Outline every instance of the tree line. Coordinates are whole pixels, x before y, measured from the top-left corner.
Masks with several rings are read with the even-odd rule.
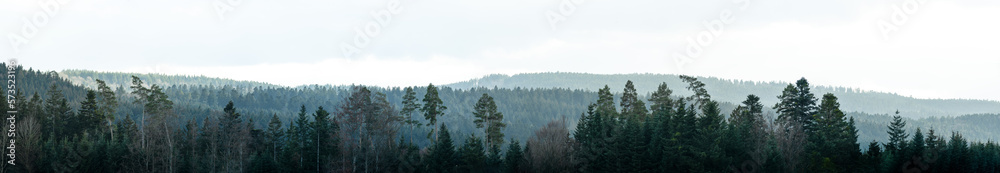
[[[413,87],[404,88],[401,97],[393,98],[382,92],[361,86],[351,88],[340,101],[328,108],[319,105],[314,109],[301,105],[292,120],[284,120],[275,112],[263,123],[254,122],[232,101],[201,116],[189,116],[187,111],[180,111],[162,86],[145,84],[142,79],[133,76],[127,95],[112,89],[103,80],[95,80],[96,89],[88,90],[77,108],[73,108],[58,85],[49,86],[45,96],[17,97],[16,106],[22,115],[18,121],[18,165],[5,167],[8,171],[29,172],[995,172],[1000,171],[1000,147],[994,142],[968,142],[959,133],[952,133],[947,139],[933,130],[906,132],[906,122],[897,114],[888,126],[888,142],[872,142],[862,151],[854,118],[845,116],[835,95],[826,93],[817,99],[804,78],[786,87],[777,98],[781,101],[770,107],[776,110],[776,118],[768,118],[758,96],[750,95],[727,116],[720,108],[720,103],[712,99],[704,84],[694,77],[679,76],[692,95],[676,97],[664,82],[648,97],[642,100],[631,81],[627,81],[618,101],[608,86],[600,89],[594,101],[584,109],[575,128],[571,130],[565,117],[546,124],[523,142],[503,134],[509,124],[493,96],[484,93],[478,99],[464,103],[472,107],[472,119],[466,122],[441,122],[449,107],[444,103],[452,101],[440,96],[438,87],[431,84],[419,95]],[[115,116],[125,104],[141,111],[129,112],[130,116]],[[474,130],[448,130],[461,125],[475,126]],[[404,135],[423,128],[423,135]],[[418,144],[417,140],[432,141],[427,144]]]

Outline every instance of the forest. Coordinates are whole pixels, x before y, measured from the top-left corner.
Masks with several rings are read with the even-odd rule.
[[[149,84],[140,76],[131,76],[127,85],[114,86],[99,78],[94,80],[95,88],[79,87],[55,75],[18,68],[21,82],[15,102],[19,116],[17,128],[18,154],[16,166],[8,165],[2,169],[19,172],[996,172],[1000,171],[1000,148],[994,140],[968,140],[960,131],[942,132],[933,128],[913,128],[915,120],[905,118],[897,111],[884,123],[870,123],[867,132],[885,137],[861,141],[859,124],[881,116],[844,112],[837,94],[814,92],[805,78],[787,85],[775,95],[746,94],[740,102],[733,104],[715,99],[705,82],[690,76],[677,76],[680,82],[670,82],[670,86],[682,86],[686,91],[674,91],[663,81],[649,95],[640,95],[633,82],[627,79],[621,92],[614,93],[607,84],[593,92],[565,89],[479,88],[459,90],[434,85],[389,89],[361,86],[287,88],[262,86],[240,91],[230,87]],[[930,121],[960,122],[980,120],[988,126],[999,116],[992,114],[978,114],[950,118],[942,117]],[[776,98],[776,105],[762,105],[761,98]]]
[[[477,101],[484,92],[495,98],[498,109],[505,113],[504,121],[510,127],[500,130],[510,138],[525,141],[548,122],[566,117],[569,126],[575,126],[579,120],[576,116],[584,112],[589,104],[597,99],[597,91],[608,83],[616,98],[621,96],[624,85],[612,85],[625,83],[631,78],[641,100],[647,100],[662,82],[666,82],[676,97],[692,94],[677,75],[641,74],[605,75],[568,73],[539,73],[509,76],[493,75],[478,79],[439,86],[439,96],[448,102],[442,103],[448,107],[440,121],[449,124],[450,128],[462,133],[477,132],[473,124],[467,123],[474,119],[472,102]],[[212,111],[221,110],[230,100],[258,127],[266,126],[266,122],[275,114],[283,121],[293,121],[301,106],[311,107],[337,105],[349,94],[354,86],[309,85],[294,87],[281,87],[255,82],[192,76],[175,76],[151,74],[65,70],[57,74],[68,82],[46,75],[55,73],[40,73],[40,77],[30,76],[24,79],[52,79],[57,81],[40,81],[32,83],[53,82],[65,87],[65,92],[76,92],[79,97],[69,94],[71,107],[76,107],[87,88],[97,88],[95,79],[103,80],[120,95],[126,95],[127,86],[131,84],[131,74],[139,77],[149,84],[156,84],[164,88],[164,92],[177,103],[175,111],[187,118],[202,120]],[[855,118],[859,133],[858,140],[886,142],[885,125],[891,122],[895,111],[900,111],[900,116],[910,124],[905,130],[913,131],[918,128],[931,129],[945,133],[960,132],[971,141],[982,141],[995,140],[1000,134],[1000,129],[994,127],[1000,120],[1000,102],[992,101],[956,99],[947,100],[935,99],[915,99],[887,93],[869,92],[844,92],[858,89],[811,86],[815,93],[834,93],[842,104],[840,108],[850,117]],[[716,78],[698,78],[706,84],[705,89],[712,91],[714,100],[719,102],[722,112],[731,112],[749,93],[759,96],[762,104],[773,105],[784,86],[776,82],[729,81]],[[389,102],[400,108],[405,88],[394,87],[388,88],[367,86],[370,90],[386,94]],[[116,117],[133,116],[141,114],[140,108],[130,104],[120,105]],[[774,107],[766,106],[762,111],[766,119],[774,119],[777,115]],[[429,129],[417,128],[401,134],[405,136],[427,134]],[[40,86],[38,90],[23,88],[29,94],[35,92],[44,95],[48,86]],[[414,86],[413,90],[419,95],[425,95],[426,86]],[[418,138],[413,141],[419,145],[431,144],[431,140]],[[458,135],[458,139],[464,139],[464,135]]]

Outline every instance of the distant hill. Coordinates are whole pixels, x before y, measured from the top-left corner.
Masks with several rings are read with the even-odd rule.
[[[818,97],[826,93],[833,93],[839,98],[843,110],[880,114],[892,113],[898,110],[904,115],[911,118],[940,117],[948,117],[968,114],[991,113],[1000,113],[1000,102],[987,100],[953,99],[919,99],[900,95],[893,93],[866,91],[856,88],[821,86],[813,86],[812,92]],[[655,90],[661,82],[666,82],[675,93],[689,96],[691,92],[685,89],[686,85],[676,75],[662,74],[597,74],[549,72],[551,73],[537,73],[519,74],[511,76],[505,75],[488,75],[481,78],[444,85],[458,89],[465,89],[478,87],[521,88],[556,88],[577,89],[593,91],[607,85],[615,92],[622,92],[624,82],[632,79],[638,92],[647,94]],[[700,81],[704,82],[713,99],[725,102],[738,103],[744,100],[749,93],[759,96],[764,104],[769,107],[775,104],[780,93],[789,83],[771,82],[762,82],[726,79],[711,77],[698,77]]]
[[[200,76],[172,75],[159,74],[139,73],[107,72],[100,72],[88,70],[64,70],[59,72],[59,76],[66,79],[74,84],[81,85],[90,88],[96,88],[96,84],[95,79],[100,79],[105,81],[111,86],[126,86],[131,85],[131,76],[134,75],[144,80],[145,84],[154,84],[166,87],[175,85],[204,86],[218,86],[216,87],[229,86],[240,88],[269,87],[283,87],[283,86],[253,81],[241,81],[229,79]]]

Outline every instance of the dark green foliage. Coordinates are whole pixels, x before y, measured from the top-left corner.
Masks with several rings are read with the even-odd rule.
[[[885,150],[888,152],[898,154],[903,150],[906,145],[906,141],[905,140],[909,135],[905,133],[904,127],[905,129],[906,124],[899,115],[898,110],[895,117],[894,115],[893,120],[888,126],[889,142],[885,143]]]
[[[59,136],[70,136],[76,132],[70,125],[73,114],[67,100],[63,94],[61,89],[56,85],[51,85],[47,91],[48,95],[44,102],[43,112],[44,112],[41,123],[43,126],[42,133],[52,137]]]
[[[840,105],[835,95],[829,93],[824,95],[817,113],[813,116],[814,126],[809,136],[809,144],[806,149],[813,151],[810,155],[814,167],[810,168],[816,171],[825,170],[829,170],[837,172],[855,172],[860,171],[854,169],[855,165],[860,157],[859,146],[857,142],[857,131],[854,126],[854,122],[853,118],[848,119],[843,112],[839,109]],[[828,162],[833,165],[823,165]]]
[[[430,153],[424,159],[425,172],[454,172],[458,164],[458,157],[456,157],[454,145],[446,125],[442,123],[438,136],[438,138],[429,150]]]
[[[486,135],[486,144],[490,150],[498,149],[503,143],[504,134],[500,131],[507,126],[503,121],[503,113],[498,111],[494,98],[484,93],[483,95],[474,106],[475,110],[473,114],[476,118],[474,122],[477,128],[485,128],[484,132]]]
[[[694,144],[700,149],[698,159],[704,166],[707,171],[715,172],[718,171],[725,171],[721,169],[727,165],[723,159],[725,157],[724,152],[721,147],[723,138],[722,137],[724,128],[726,124],[720,111],[717,102],[709,100],[704,105],[702,108],[702,116],[698,117],[697,122],[697,129]]]
[[[334,157],[337,155],[337,150],[339,147],[339,143],[338,138],[335,138],[336,132],[339,128],[337,124],[331,121],[329,115],[331,114],[325,110],[321,105],[313,114],[313,118],[314,120],[311,125],[313,136],[310,136],[313,142],[312,146],[316,149],[310,149],[314,152],[306,154],[316,159],[311,161],[316,163],[315,167],[317,172],[321,172],[333,170],[333,168],[326,164],[332,162]]]
[[[240,88],[219,86],[166,86],[160,81],[146,84],[141,79],[129,89],[99,84],[95,92],[69,84],[53,75],[25,73],[37,77],[24,83],[34,96],[30,97],[18,93],[18,166],[6,168],[14,172],[779,172],[785,165],[780,133],[776,133],[761,102],[769,102],[750,94],[738,107],[712,98],[731,96],[707,97],[713,83],[687,79],[692,95],[688,97],[671,97],[672,91],[664,83],[644,99],[642,83],[627,83],[617,105],[610,88],[605,85],[598,92],[574,91],[565,89],[487,89],[453,90],[450,87],[434,88],[438,100],[455,100],[436,113],[441,124],[454,123],[450,131],[443,124],[433,145],[427,145],[426,139],[410,143],[390,137],[400,128],[407,111],[396,110],[393,104],[416,111],[414,90],[319,87],[294,88]],[[956,117],[909,119],[896,116],[891,124],[887,115],[844,113],[840,104],[858,104],[826,94],[818,106],[808,95],[810,87],[802,80],[791,87],[787,109],[778,114],[797,115],[805,111],[811,124],[805,157],[797,170],[811,172],[998,172],[1000,149],[995,142],[978,142],[991,136],[989,127],[996,126],[996,114],[965,115]],[[512,127],[500,131],[511,137],[506,151],[491,147],[490,140],[459,137],[466,144],[456,151],[449,132],[472,133],[476,123],[470,123],[469,116],[439,117],[445,114],[461,115],[478,107],[476,98],[493,98],[496,109],[508,114],[503,121]],[[583,112],[572,137],[542,145],[543,142],[528,142],[523,151],[518,141],[560,114]],[[356,110],[363,116],[363,131],[342,133],[355,125],[333,116],[320,105],[335,106],[334,115]],[[973,141],[954,131],[949,139],[939,136],[935,130],[950,132],[960,128],[975,137]],[[355,146],[375,146],[374,148],[340,146],[341,139],[361,139]],[[555,155],[550,146],[565,145],[566,156]],[[856,141],[874,139],[863,151]],[[916,130],[911,137],[905,131],[934,126],[935,130]],[[359,109],[341,109],[343,105],[356,105]],[[298,117],[288,110],[298,105]],[[308,112],[305,103],[319,108]],[[371,138],[384,133],[389,138]],[[413,128],[423,134],[427,129]]]
[[[525,164],[525,157],[522,148],[517,140],[512,140],[508,147],[504,157],[503,163],[504,165],[503,169],[505,170],[504,172],[512,173],[521,172],[527,172]]]
[[[708,93],[707,89],[704,88],[705,84],[694,77],[684,75],[680,75],[679,77],[683,82],[690,84],[685,88],[695,93],[688,97],[688,101],[693,101],[692,105],[693,104],[698,106],[699,108],[711,101],[711,97]]]
[[[459,167],[459,172],[466,172],[470,173],[479,172],[485,172],[485,165],[486,161],[485,150],[483,146],[483,143],[481,138],[474,136],[470,136],[472,137],[467,138],[463,146],[458,150],[460,164]]]
[[[832,93],[838,96],[843,104],[841,108],[846,112],[886,113],[898,109],[909,118],[947,117],[951,116],[989,112],[1000,112],[1000,102],[987,100],[957,99],[919,99],[891,92],[873,91],[859,88],[822,86],[814,86],[810,92],[817,93]],[[677,95],[694,95],[694,93],[683,89],[688,85],[678,85],[686,83],[677,75],[671,74],[652,74],[646,73],[624,74],[597,74],[562,72],[543,72],[541,73],[529,73],[510,75],[496,74],[453,84],[443,85],[456,89],[464,89],[477,88],[482,86],[504,88],[565,88],[571,90],[593,90],[601,88],[608,84],[620,84],[630,80],[634,82],[638,93],[648,93],[655,92],[659,84],[663,82],[669,83]],[[767,103],[777,103],[778,99],[770,96],[780,95],[782,90],[787,86],[787,82],[773,81],[768,82],[712,77],[699,77],[699,81],[705,83],[705,89],[712,91],[712,99],[722,103],[738,103],[744,100],[746,95],[755,95],[763,97],[760,102]],[[610,88],[616,91],[620,91],[620,85]]]
[[[69,128],[73,129],[80,131],[90,131],[95,130],[100,125],[103,118],[98,111],[98,107],[96,99],[96,93],[93,91],[88,91],[85,101],[81,102],[81,106],[77,113],[76,117],[71,120],[72,124],[76,124]]]
[[[627,81],[624,91],[621,97],[620,105],[622,109],[620,114],[627,119],[638,121],[645,121],[647,114],[646,104],[638,98],[638,94],[635,89],[632,81]]]
[[[778,96],[779,102],[774,107],[778,114],[779,114],[778,119],[789,119],[801,123],[805,127],[806,131],[811,131],[811,127],[814,122],[813,116],[812,116],[817,109],[816,104],[816,99],[810,91],[809,85],[805,78],[798,80],[795,85],[789,84],[784,90],[781,95]]]
[[[423,113],[425,118],[428,122],[427,126],[435,126],[437,121],[437,117],[444,115],[444,112],[448,107],[444,105],[443,101],[440,98],[438,94],[438,89],[432,84],[428,84],[427,91],[422,101],[424,102],[423,107],[420,109]],[[430,133],[434,133],[433,129]],[[428,133],[428,138],[430,135]]]
[[[400,115],[402,115],[403,123],[409,127],[407,132],[411,132],[415,130],[413,128],[423,126],[418,120],[413,118],[413,114],[417,112],[420,108],[420,104],[415,101],[417,101],[416,94],[413,90],[413,87],[406,87],[403,92],[405,93],[402,97]],[[413,138],[409,138],[409,143],[413,143]]]
[[[882,162],[883,158],[882,154],[882,150],[880,146],[877,141],[871,141],[868,147],[866,152],[862,161],[864,167],[861,167],[862,170],[869,170],[866,172],[876,172],[876,170],[880,170],[880,166]]]
[[[279,165],[279,154],[283,145],[282,141],[284,140],[285,131],[282,128],[282,123],[277,115],[273,115],[269,123],[268,124],[265,138],[266,138],[265,142],[263,147],[266,148],[266,152],[263,153],[265,158],[267,158],[269,164]]]

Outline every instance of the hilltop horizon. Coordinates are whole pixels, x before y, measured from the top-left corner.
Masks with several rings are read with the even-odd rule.
[[[147,73],[131,72],[109,71],[100,71],[84,69],[66,69],[57,71],[63,78],[67,78],[66,73],[92,72],[101,73],[114,73],[131,74],[150,76],[164,76],[177,77],[198,78],[244,83],[255,86],[297,88],[301,87],[320,86],[372,86],[388,88],[399,87],[422,86],[427,85],[377,85],[357,83],[347,84],[319,83],[295,85],[287,85],[272,83],[261,80],[245,80],[202,74],[195,75],[187,74]],[[578,75],[611,76],[646,75],[671,75],[675,76],[683,74],[657,73],[612,73],[606,74],[600,73],[551,71],[553,72],[528,72],[509,74],[497,73],[484,75],[480,77],[471,78],[464,80],[442,83],[433,83],[436,85],[454,87],[458,89],[467,89],[472,88],[464,85],[489,78],[502,77],[509,78],[519,76],[527,76],[543,74],[561,74]],[[913,99],[934,100],[968,100],[1000,102],[1000,98],[974,98],[952,97],[948,98],[940,97],[921,97],[889,90],[881,90],[858,87],[853,87],[842,85],[813,85],[813,87],[822,88],[834,88],[844,90],[851,92],[864,93],[890,94]],[[692,75],[690,76],[701,78],[710,78],[719,80],[743,83],[764,84],[783,84],[781,85],[793,84],[797,79],[760,81],[732,78],[724,78],[712,76],[706,76]],[[578,89],[588,91],[597,91],[598,87],[588,88],[578,88],[551,86],[547,87],[515,86],[497,86],[500,88],[512,88],[516,87],[527,88],[555,88]],[[652,91],[645,91],[639,93],[646,94]],[[476,87],[494,87],[482,85]],[[89,86],[94,86],[91,80]],[[814,81],[813,79],[803,76],[805,78]],[[173,83],[170,85],[177,85],[179,84]],[[612,92],[619,92],[617,89]]]

